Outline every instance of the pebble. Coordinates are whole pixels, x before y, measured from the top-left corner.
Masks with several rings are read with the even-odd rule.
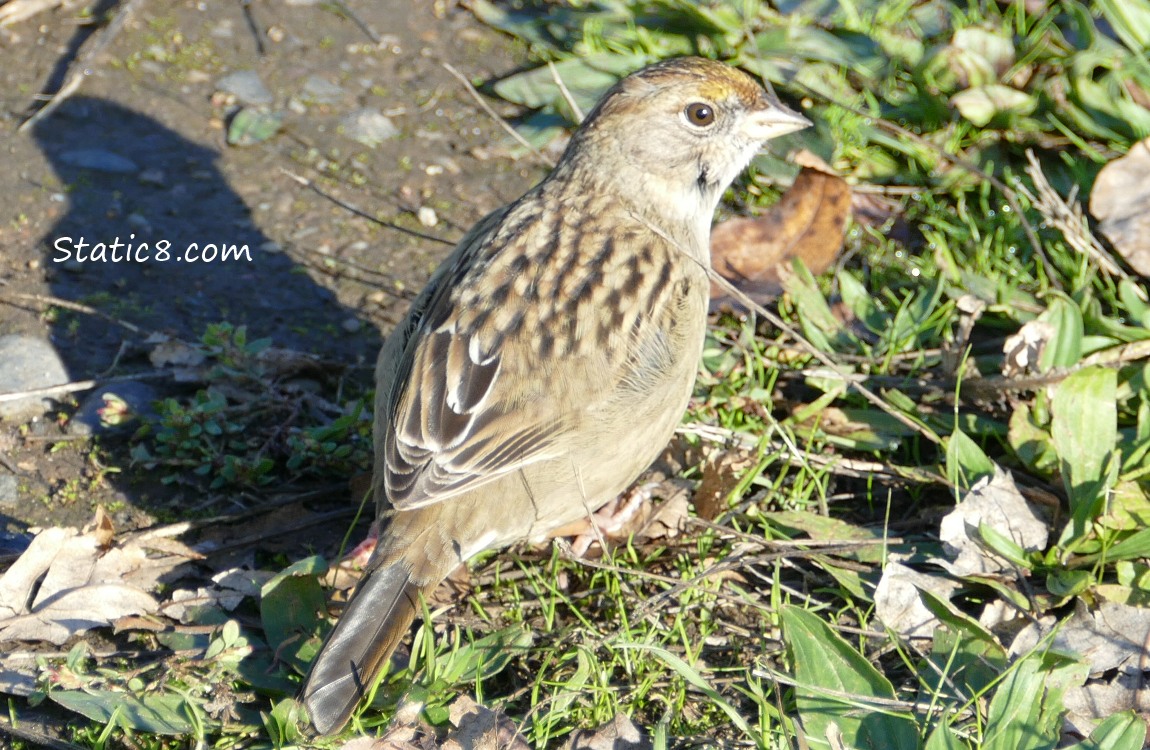
[[[429,228],[437,226],[439,222],[437,214],[433,208],[427,206],[423,206],[418,209],[417,214],[418,220],[422,226]]]
[[[11,334],[0,337],[0,394],[24,391],[68,383],[69,377],[63,362],[50,342],[44,339],[24,334]],[[51,407],[51,400],[41,397],[30,396],[12,401],[0,401],[0,418],[16,421],[22,421],[32,416],[40,414]]]
[[[346,136],[366,146],[373,148],[384,141],[398,136],[400,131],[390,119],[377,110],[369,108],[364,108],[351,113],[343,118],[342,123],[343,131]]]
[[[69,166],[100,172],[115,174],[128,174],[138,172],[140,168],[131,159],[105,149],[94,148],[92,149],[78,149],[65,151],[59,154],[59,161]]]
[[[341,327],[348,333],[355,333],[362,329],[363,322],[356,318],[347,318],[341,323]]]
[[[107,435],[123,432],[137,427],[140,416],[155,416],[153,403],[160,398],[158,392],[150,385],[136,381],[124,381],[99,388],[87,396],[69,422],[67,428],[69,434],[78,436]]]
[[[166,177],[163,170],[156,168],[148,168],[139,173],[137,177],[138,181],[142,184],[158,187],[164,187],[166,184]]]
[[[344,89],[319,75],[312,75],[305,80],[302,91],[304,98],[318,104],[324,104],[328,105],[338,103],[345,95]]]
[[[241,70],[226,75],[218,80],[216,84],[216,90],[234,95],[240,102],[250,105],[270,105],[274,100],[272,93],[264,83],[257,72],[253,70]]]
[[[18,500],[18,481],[17,477],[10,474],[0,474],[0,508],[13,508],[17,506]]]

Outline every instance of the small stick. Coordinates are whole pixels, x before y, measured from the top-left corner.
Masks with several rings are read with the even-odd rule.
[[[453,66],[448,63],[444,63],[444,68],[462,83],[468,92],[487,114],[491,117],[517,142],[531,153],[542,164],[551,168],[555,165],[534,147],[503,118],[494,111],[465,76]]]
[[[548,61],[547,65],[551,74],[565,101],[572,111],[575,116],[577,123],[581,123],[585,119],[585,115],[581,108],[577,103],[559,74],[557,69],[553,62]]]
[[[78,91],[84,79],[91,73],[97,59],[120,33],[129,17],[143,4],[144,0],[127,0],[114,19],[102,30],[94,32],[95,41],[90,38],[84,44],[85,48],[72,64],[65,82],[46,104],[21,124],[17,129],[18,133],[26,132],[41,120],[47,117],[69,98]]]
[[[331,0],[340,10],[344,14],[354,22],[373,43],[379,46],[382,40],[379,34],[376,32],[341,0]]]
[[[281,172],[302,186],[307,188],[338,206],[356,215],[369,220],[383,227],[397,230],[423,240],[454,246],[454,242],[445,239],[406,228],[393,223],[383,221],[361,209],[334,196],[324,191],[307,178],[292,172],[286,168],[280,167]]]
[[[164,371],[154,371],[108,378],[77,381],[34,389],[19,391],[0,393],[0,404],[33,397],[51,398],[76,392],[90,390],[105,384],[126,381],[161,379],[171,377],[172,373]]]

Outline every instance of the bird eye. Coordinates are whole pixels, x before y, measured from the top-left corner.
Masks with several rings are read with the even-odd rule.
[[[688,104],[684,111],[685,116],[690,124],[701,127],[705,127],[711,125],[715,119],[715,113],[713,107],[707,103],[699,102]]]

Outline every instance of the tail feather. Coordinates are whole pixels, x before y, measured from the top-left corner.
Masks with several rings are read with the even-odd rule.
[[[360,583],[347,608],[337,623],[314,662],[301,690],[301,697],[315,729],[323,736],[342,728],[373,683],[412,622],[418,610],[421,587],[412,581],[406,564],[397,562],[368,573]]]

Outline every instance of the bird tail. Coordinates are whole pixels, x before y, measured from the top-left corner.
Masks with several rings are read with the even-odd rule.
[[[421,587],[412,581],[408,566],[401,560],[367,573],[358,586],[348,605],[314,661],[300,693],[313,725],[321,736],[336,732],[346,724],[355,708],[372,686],[378,675],[412,622],[420,606]]]

